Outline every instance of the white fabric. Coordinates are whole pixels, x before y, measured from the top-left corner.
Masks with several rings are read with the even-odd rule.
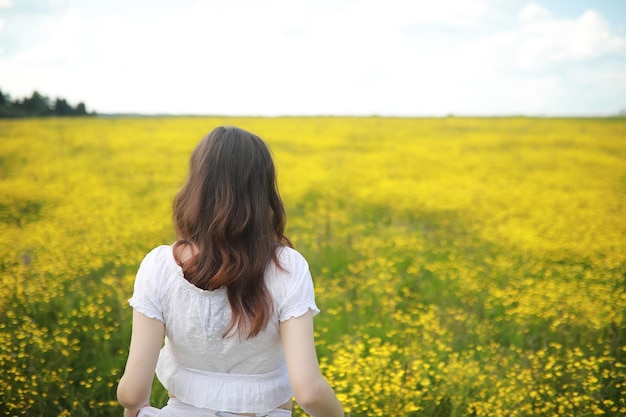
[[[149,406],[144,407],[140,409],[137,417],[242,417],[241,414],[237,414],[228,412],[197,408],[188,405],[175,398],[171,398],[165,407],[161,409]],[[277,408],[269,412],[257,414],[257,417],[290,417],[292,414],[291,410]]]
[[[140,409],[137,415],[137,417],[156,417],[161,409],[149,406],[147,406]]]
[[[284,270],[278,269],[272,261],[265,272],[265,281],[274,303],[274,316],[264,331],[252,339],[242,340],[237,335],[222,337],[230,321],[231,311],[225,288],[209,291],[200,289],[187,281],[173,256],[173,245],[156,247],[143,260],[136,277],[133,295],[129,302],[133,308],[148,317],[155,318],[165,323],[166,339],[157,364],[156,374],[163,386],[180,401],[195,407],[239,413],[260,413],[269,412],[292,398],[279,332],[279,322],[300,316],[310,310],[315,314],[320,313],[315,303],[313,283],[306,260],[294,249],[284,247],[279,250],[278,257]]]

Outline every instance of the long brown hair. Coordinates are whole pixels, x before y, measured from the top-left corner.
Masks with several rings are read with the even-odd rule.
[[[189,244],[197,249],[196,255],[182,266],[185,278],[199,288],[210,290],[226,287],[229,301],[232,311],[232,318],[224,336],[236,328],[240,336],[250,338],[255,336],[266,327],[273,312],[273,302],[264,281],[264,274],[268,264],[273,261],[279,268],[277,249],[281,245],[292,246],[284,234],[285,222],[285,210],[277,189],[275,169],[269,149],[258,136],[236,127],[218,127],[204,138],[191,155],[189,174],[185,184],[175,197],[173,204],[173,217],[179,246]]]

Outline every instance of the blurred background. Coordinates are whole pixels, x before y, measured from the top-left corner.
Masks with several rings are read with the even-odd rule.
[[[547,0],[535,2],[523,0],[385,0],[327,0],[209,1],[197,0],[161,1],[136,0],[0,0],[0,89],[13,98],[30,97],[35,90],[49,98],[63,97],[73,104],[82,102],[99,113],[261,115],[393,115],[403,116],[488,115],[602,116],[626,113],[626,2],[621,0]]]

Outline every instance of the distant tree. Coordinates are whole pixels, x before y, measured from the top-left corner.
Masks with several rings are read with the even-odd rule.
[[[31,97],[11,101],[10,96],[4,93],[0,89],[0,118],[13,117],[34,117],[57,116],[86,116],[88,115],[95,116],[96,112],[88,113],[85,105],[82,101],[74,108],[64,98],[56,98],[53,105],[48,97],[43,95],[36,91],[34,91]]]
[[[74,111],[74,115],[82,116],[83,115],[87,115],[86,107],[84,103],[80,102],[76,107]]]
[[[10,100],[10,96],[6,95],[0,90],[0,118],[3,117],[9,117],[10,113],[10,107],[9,107],[11,103]]]
[[[72,115],[74,111],[72,107],[69,105],[65,99],[57,98],[55,101],[54,108],[53,106],[53,111],[55,115],[64,116]]]
[[[31,97],[24,100],[23,108],[28,116],[46,116],[52,114],[52,110],[49,103],[49,98],[40,94],[36,91],[34,91]]]
[[[8,100],[7,104],[1,117],[25,117],[25,112],[23,104],[23,100],[15,99],[14,101]]]

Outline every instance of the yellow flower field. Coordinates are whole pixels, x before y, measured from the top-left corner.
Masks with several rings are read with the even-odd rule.
[[[321,313],[316,319],[320,363],[350,416],[626,416],[626,119],[456,118],[424,119],[376,118],[171,118],[91,118],[0,121],[0,416],[120,416],[114,389],[124,367],[129,340],[131,311],[127,303],[140,259],[154,246],[172,242],[171,202],[186,173],[190,152],[205,133],[222,124],[237,125],[264,137],[273,151],[288,216],[287,234],[310,263]],[[152,403],[162,407],[167,397],[156,383]]]

